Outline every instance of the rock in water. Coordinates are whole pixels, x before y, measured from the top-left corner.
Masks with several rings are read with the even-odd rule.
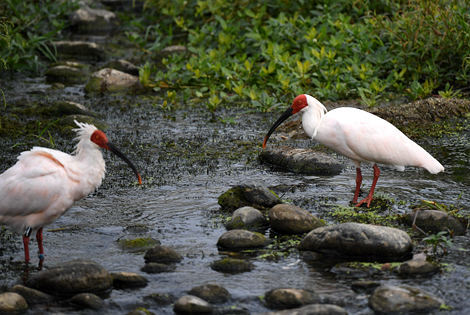
[[[343,164],[333,156],[325,153],[309,149],[295,148],[284,147],[281,147],[262,151],[259,156],[260,161],[273,166],[281,170],[302,174],[320,176],[328,176],[340,174],[343,168]]]
[[[369,298],[369,306],[378,313],[388,314],[393,313],[407,314],[413,312],[427,312],[438,309],[444,302],[443,300],[423,291],[418,288],[407,286],[389,286],[385,285],[377,288]]]
[[[27,285],[42,291],[58,296],[72,296],[81,293],[93,293],[99,295],[103,295],[107,293],[111,290],[113,282],[112,277],[108,271],[95,262],[87,260],[74,260],[63,264],[63,265],[44,270],[32,276]]]
[[[233,211],[242,207],[246,206],[250,206],[259,209],[268,209],[282,202],[275,194],[266,187],[255,185],[238,185],[233,187],[218,197],[218,202],[223,210]]]
[[[411,239],[407,233],[401,230],[395,228],[365,224],[355,223],[345,223],[336,225],[318,228],[307,234],[300,244],[300,249],[332,254],[344,257],[359,257],[365,260],[403,260],[411,257],[412,245]]]
[[[316,228],[325,225],[322,221],[314,216],[309,212],[301,208],[294,205],[284,204],[278,204],[269,210],[269,221],[272,229],[278,232],[290,234],[299,234],[303,233],[308,232]]]

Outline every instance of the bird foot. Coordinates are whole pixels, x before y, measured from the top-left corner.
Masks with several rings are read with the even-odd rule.
[[[371,200],[372,202],[372,198],[373,197],[369,196],[360,201],[356,204],[355,203],[355,207],[359,207],[363,205],[365,202],[368,209],[370,206]]]

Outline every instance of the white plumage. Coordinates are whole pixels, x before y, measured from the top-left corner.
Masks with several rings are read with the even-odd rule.
[[[78,142],[74,155],[70,155],[60,151],[41,147],[34,147],[29,151],[22,152],[18,158],[17,163],[0,175],[0,222],[9,226],[14,230],[20,232],[26,231],[24,236],[25,254],[25,260],[29,261],[28,241],[31,230],[37,230],[38,245],[40,246],[40,255],[42,255],[42,227],[53,222],[70,208],[74,202],[86,196],[100,186],[105,174],[105,163],[100,148],[108,149],[124,159],[135,172],[141,184],[140,176],[133,164],[118,150],[108,141],[105,134],[92,125],[75,122],[79,128],[74,129],[78,135]]]
[[[265,147],[268,139],[272,132],[288,117],[299,112],[302,116],[302,126],[308,136],[339,153],[353,160],[357,171],[355,196],[352,201],[358,206],[366,202],[368,207],[372,199],[373,192],[380,173],[376,164],[383,164],[390,165],[401,171],[407,166],[421,167],[433,174],[441,172],[445,169],[439,162],[420,146],[410,139],[392,124],[381,118],[365,111],[356,108],[346,107],[340,107],[328,112],[320,102],[310,95],[302,94],[295,98],[292,105],[273,125],[264,139],[263,147]],[[374,180],[368,196],[357,204],[357,199],[362,181],[360,166],[362,162],[369,162],[374,164]]]

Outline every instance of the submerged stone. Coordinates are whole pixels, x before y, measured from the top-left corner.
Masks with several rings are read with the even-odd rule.
[[[104,301],[101,298],[94,294],[90,293],[81,293],[72,297],[69,301],[69,302],[82,308],[86,308],[96,310],[102,309],[104,305]]]
[[[233,212],[231,220],[225,225],[228,230],[235,229],[260,230],[265,228],[267,224],[267,221],[263,214],[259,210],[248,206],[240,208]]]
[[[112,289],[112,278],[108,271],[95,262],[87,260],[74,260],[49,269],[41,271],[31,277],[27,283],[31,287],[58,296],[71,296],[80,293],[87,293],[104,294],[108,292]]]
[[[85,5],[79,9],[72,13],[70,17],[70,21],[73,28],[80,33],[95,34],[109,33],[116,29],[119,23],[116,14],[110,11],[102,9],[93,9]]]
[[[13,292],[7,292],[3,293],[0,293],[0,313],[5,314],[9,314],[20,313],[25,311],[28,309],[28,305],[26,301],[20,294]]]
[[[230,297],[230,293],[223,287],[219,285],[215,284],[206,284],[202,285],[192,288],[188,293],[191,295],[196,296],[210,303],[223,303],[228,301]]]
[[[85,87],[86,92],[90,93],[119,92],[135,92],[141,89],[139,77],[131,75],[127,73],[117,70],[109,68],[104,68],[92,74],[90,79]]]
[[[260,161],[276,167],[282,170],[301,174],[323,176],[339,175],[343,168],[343,164],[332,155],[322,152],[316,151],[311,149],[293,148],[283,146],[262,151],[259,156]]]
[[[76,62],[67,61],[62,63],[56,64],[49,68],[45,73],[47,82],[50,83],[76,84],[84,83],[88,80],[89,72],[88,66],[84,64]]]
[[[157,245],[161,245],[160,241],[149,237],[143,237],[139,238],[122,238],[118,240],[119,247],[124,250],[131,252],[142,252],[147,250]]]
[[[405,259],[411,255],[412,247],[411,239],[407,233],[401,230],[395,228],[365,224],[355,223],[344,223],[336,225],[318,228],[308,233],[299,246],[300,250],[309,250],[346,257],[362,258],[364,260],[401,260]]]
[[[246,206],[250,206],[259,209],[268,209],[272,207],[277,204],[282,203],[279,197],[277,196],[271,191],[266,187],[255,185],[238,185],[231,188],[223,194],[219,196],[218,201],[219,204],[223,210],[233,211],[242,207]]]
[[[443,300],[428,293],[416,287],[384,285],[375,289],[369,299],[369,306],[376,312],[385,314],[394,313],[425,312],[429,312],[433,310],[437,310],[444,302]]]
[[[135,76],[139,76],[139,68],[135,65],[128,61],[123,59],[119,59],[117,60],[113,60],[106,64],[105,68],[110,68],[118,70],[129,74]]]
[[[415,210],[412,214],[407,214],[406,217],[408,224],[412,225],[416,212],[417,211],[417,214],[415,224],[421,229],[426,232],[434,234],[443,231],[451,231],[455,235],[465,235],[466,230],[462,223],[454,217],[442,211],[436,210]]]
[[[111,274],[113,281],[113,287],[118,289],[137,288],[144,287],[147,285],[148,281],[146,278],[136,273],[128,272],[113,272]]]
[[[294,234],[299,234],[303,233],[308,232],[318,227],[325,225],[322,221],[313,215],[309,212],[301,208],[294,205],[284,204],[278,204],[271,208],[268,213],[270,226],[274,230],[281,233]]]
[[[415,254],[412,259],[404,262],[398,267],[398,273],[403,276],[408,276],[428,274],[437,272],[440,268],[437,264],[430,262],[426,260],[426,254],[421,253],[419,254]]]
[[[281,288],[277,289],[271,290],[265,293],[265,300],[268,307],[274,309],[289,309],[320,302],[320,297],[314,292],[302,289],[288,288]]]
[[[27,301],[28,305],[41,304],[45,304],[50,302],[54,300],[53,296],[32,288],[27,287],[23,285],[17,284],[10,289],[11,292],[14,292],[20,294]]]
[[[155,263],[170,264],[180,262],[183,258],[181,255],[171,248],[161,245],[157,245],[145,252],[144,258],[146,263],[154,262]]]
[[[151,262],[147,262],[141,269],[141,271],[151,274],[167,272],[171,272],[175,270],[177,268],[173,265],[170,265],[161,263]]]
[[[331,304],[310,304],[305,306],[281,311],[269,312],[258,314],[261,315],[347,315],[348,313],[346,310],[339,306]]]
[[[219,260],[218,260],[211,263],[211,268],[216,271],[224,273],[236,274],[237,273],[247,272],[253,270],[254,268],[254,264],[249,261],[241,259],[229,258],[224,258]]]
[[[220,237],[217,243],[218,246],[224,249],[233,250],[240,250],[244,249],[261,247],[266,244],[266,237],[259,233],[246,230],[239,229],[235,229],[226,232]]]
[[[51,43],[54,47],[51,49],[56,49],[58,55],[60,59],[68,59],[90,61],[100,61],[105,59],[105,51],[97,44],[92,42],[80,41],[56,41]]]
[[[213,307],[206,301],[198,297],[190,295],[185,295],[180,298],[176,301],[174,305],[174,309],[175,313],[184,314],[205,314],[212,313]]]

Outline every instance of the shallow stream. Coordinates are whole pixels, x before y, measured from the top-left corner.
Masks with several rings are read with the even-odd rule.
[[[62,99],[73,100],[100,114],[109,127],[106,131],[109,138],[134,161],[143,178],[143,185],[139,187],[131,171],[118,159],[106,152],[107,176],[98,191],[78,202],[64,215],[45,229],[44,237],[46,257],[45,268],[80,258],[94,260],[110,271],[125,271],[141,273],[150,280],[148,286],[137,290],[113,290],[102,314],[125,314],[138,306],[145,306],[156,314],[173,314],[172,305],[160,306],[143,301],[144,296],[154,293],[169,293],[179,298],[196,285],[216,283],[226,288],[233,295],[229,305],[236,305],[255,313],[267,311],[259,299],[268,290],[281,287],[312,289],[333,303],[339,303],[352,314],[373,314],[367,305],[368,295],[352,291],[351,282],[357,279],[308,263],[296,252],[277,261],[252,258],[256,269],[246,273],[227,275],[211,270],[210,263],[225,256],[216,248],[217,239],[227,230],[223,227],[224,218],[216,201],[220,195],[234,185],[248,183],[268,186],[278,192],[284,200],[296,204],[331,223],[335,223],[328,213],[336,205],[348,205],[353,195],[355,169],[352,162],[339,156],[346,166],[340,175],[325,177],[306,176],[277,171],[259,163],[257,158],[263,137],[278,114],[265,114],[239,109],[219,111],[216,115],[229,122],[212,121],[209,113],[187,104],[180,109],[163,110],[145,96],[107,97],[85,97],[80,86],[52,91],[42,80],[4,82],[7,103]],[[423,199],[460,206],[467,216],[470,211],[470,129],[460,134],[432,140],[426,139],[419,142],[446,167],[444,174],[432,175],[421,169],[407,168],[404,173],[383,167],[376,192],[395,200],[393,211],[404,213],[410,211],[409,207]],[[403,279],[391,273],[374,280],[392,284],[407,284],[419,287],[444,299],[447,305],[453,308],[448,314],[464,314],[470,307],[470,241],[468,234],[457,238],[442,262],[449,264],[443,272],[425,278]],[[173,273],[146,274],[139,271],[144,264],[143,253],[132,253],[119,248],[117,239],[144,236],[160,240],[162,244],[173,248],[185,257]],[[11,238],[12,244],[3,244],[0,258],[3,265],[0,282],[4,287],[20,282],[23,256],[21,237],[17,234]],[[0,144],[1,172],[12,165],[20,151],[28,148],[7,141]],[[55,139],[56,148],[70,152],[74,149],[72,139]],[[372,168],[366,165],[363,170],[365,189],[369,188],[372,177]],[[29,310],[28,314],[63,312],[60,308]],[[298,147],[313,145],[310,140],[298,140],[290,144]],[[94,312],[65,309],[66,314],[86,314]],[[31,245],[33,264],[37,261],[34,241]],[[280,144],[279,138],[273,137],[268,145],[273,146]],[[37,145],[47,145],[39,140]]]

